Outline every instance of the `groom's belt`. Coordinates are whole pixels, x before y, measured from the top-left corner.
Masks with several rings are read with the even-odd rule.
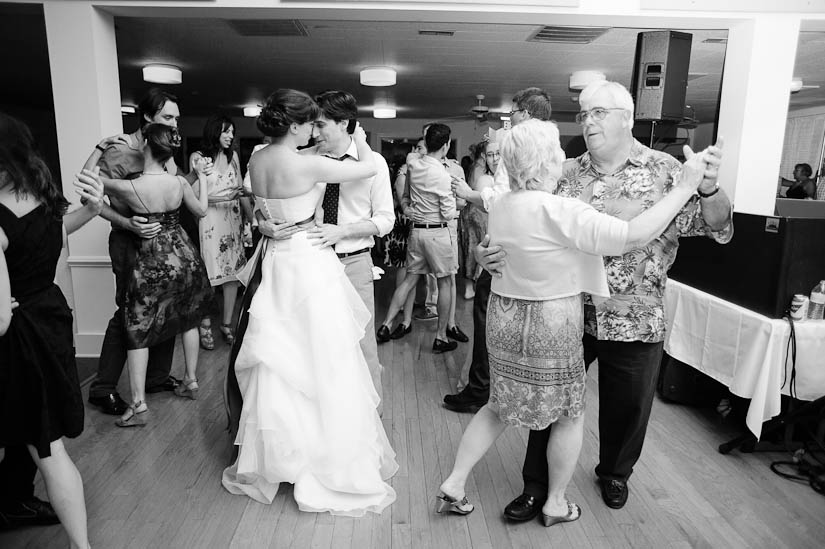
[[[444,228],[448,226],[448,222],[442,222],[440,223],[413,223],[413,228],[422,229]]]
[[[339,259],[340,258],[344,258],[364,253],[370,251],[370,247],[366,247],[352,252],[340,253],[336,253]]]

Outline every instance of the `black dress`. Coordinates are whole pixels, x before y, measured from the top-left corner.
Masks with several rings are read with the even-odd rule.
[[[128,349],[147,348],[199,325],[201,319],[217,312],[217,306],[204,263],[197,249],[180,224],[178,210],[162,213],[139,213],[150,221],[161,223],[161,231],[157,236],[139,241],[130,279],[126,292],[124,310]]]
[[[54,283],[56,267],[62,247],[62,220],[46,214],[43,204],[20,218],[0,203],[0,226],[8,237],[9,245],[5,253],[10,277],[11,294],[20,304],[13,312],[9,329],[0,339],[0,447],[27,444],[33,445],[41,458],[50,457],[50,443],[64,436],[74,438],[83,431],[84,411],[75,360],[72,314],[62,293]]]

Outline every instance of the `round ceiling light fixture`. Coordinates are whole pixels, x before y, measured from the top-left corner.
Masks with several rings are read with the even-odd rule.
[[[380,108],[374,108],[373,113],[374,118],[379,119],[391,119],[396,118],[396,108],[382,107]]]
[[[569,89],[574,90],[581,90],[591,83],[597,81],[605,80],[606,78],[604,73],[597,71],[576,71],[570,75],[569,82]]]
[[[367,67],[360,71],[360,84],[367,86],[392,86],[396,84],[396,71],[389,67]]]
[[[151,64],[143,67],[142,71],[144,81],[152,83],[163,84],[180,84],[182,81],[182,72],[180,68],[172,65],[160,64]]]
[[[121,113],[125,115],[130,114],[135,114],[136,110],[137,109],[133,106],[129,105],[121,105]]]
[[[245,106],[243,110],[244,117],[248,117],[253,118],[259,116],[261,111],[261,106]]]

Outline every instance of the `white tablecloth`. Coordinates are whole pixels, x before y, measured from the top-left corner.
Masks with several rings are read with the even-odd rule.
[[[779,414],[781,394],[790,394],[791,369],[792,363],[788,346],[790,326],[787,320],[770,318],[673,280],[669,280],[666,287],[665,306],[668,324],[668,333],[664,350],[671,356],[701,371],[729,387],[732,393],[752,400],[745,420],[748,427],[759,439],[763,422]],[[813,400],[825,395],[825,321],[795,322],[797,355],[795,394],[798,399]]]

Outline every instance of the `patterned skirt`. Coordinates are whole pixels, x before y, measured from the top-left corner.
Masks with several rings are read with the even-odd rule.
[[[583,326],[583,312],[581,295],[544,301],[530,301],[503,297],[491,292],[487,315],[487,337],[491,382],[489,405],[505,423],[535,430],[544,429],[562,417],[577,417],[583,414],[585,398],[585,369],[582,344]]]
[[[405,267],[406,263],[407,247],[408,240],[412,223],[398,208],[395,212],[395,223],[392,231],[384,237],[384,263],[386,266],[399,267]]]

